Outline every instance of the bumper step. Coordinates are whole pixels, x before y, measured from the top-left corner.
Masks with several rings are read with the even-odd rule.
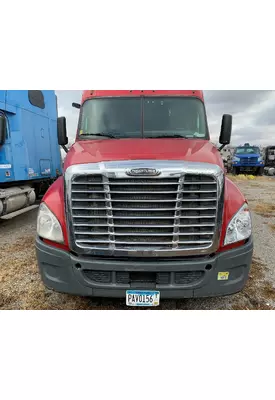
[[[16,211],[12,213],[5,215],[1,217],[0,218],[1,219],[5,220],[9,220],[15,217],[30,211],[39,207],[39,204],[35,204],[35,205],[30,206]]]

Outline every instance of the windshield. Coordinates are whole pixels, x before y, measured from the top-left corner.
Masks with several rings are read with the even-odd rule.
[[[249,154],[260,154],[260,149],[257,147],[244,147],[242,148],[237,148],[236,150],[236,154],[242,155]]]
[[[89,136],[94,135],[118,138],[139,138],[143,137],[147,138],[168,137],[175,136],[175,137],[208,139],[208,132],[205,111],[203,103],[199,99],[193,98],[172,98],[166,97],[160,98],[151,97],[149,98],[112,98],[92,99],[85,102],[82,108],[79,130],[79,135],[82,140]]]

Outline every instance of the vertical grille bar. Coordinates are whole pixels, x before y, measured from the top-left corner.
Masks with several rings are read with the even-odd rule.
[[[106,202],[107,220],[108,227],[109,243],[109,247],[111,250],[115,249],[115,233],[113,216],[112,203],[111,192],[108,177],[103,176],[102,179],[103,179],[103,183],[105,198]]]
[[[176,207],[174,219],[173,239],[172,248],[176,250],[179,246],[179,239],[180,241],[179,230],[181,213],[182,203],[182,194],[184,179],[184,177],[180,177],[179,180],[178,190],[176,202]]]

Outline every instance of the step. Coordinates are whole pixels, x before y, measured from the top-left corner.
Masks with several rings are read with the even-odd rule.
[[[39,204],[35,204],[35,205],[30,206],[16,211],[9,214],[5,215],[1,217],[0,218],[0,219],[7,220],[11,219],[15,217],[30,211],[39,207]]]

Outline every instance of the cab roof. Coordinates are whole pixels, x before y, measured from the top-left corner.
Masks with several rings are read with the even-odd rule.
[[[199,90],[84,90],[82,97],[82,103],[88,99],[94,98],[107,97],[128,97],[157,96],[168,96],[191,97],[196,97],[204,102],[203,91]]]

